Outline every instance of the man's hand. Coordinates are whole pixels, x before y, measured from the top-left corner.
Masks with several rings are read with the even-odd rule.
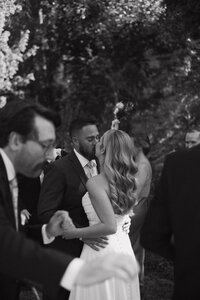
[[[63,223],[62,226],[63,230],[62,237],[66,239],[71,239],[75,238],[76,234],[76,230],[77,230],[71,219],[72,218],[66,218]]]
[[[86,244],[94,250],[98,251],[102,248],[105,248],[108,244],[108,237],[100,237],[98,238],[92,238],[82,239],[85,244]]]
[[[130,232],[131,220],[132,219],[128,216],[126,219],[126,221],[124,223],[122,227],[124,232],[127,234]]]
[[[30,219],[31,215],[27,209],[23,209],[20,213],[21,217],[21,224],[24,225],[27,223],[28,223],[29,219]]]
[[[112,253],[112,254],[105,255],[94,260],[89,261],[84,264],[75,280],[75,284],[83,286],[87,286],[98,283],[102,282],[112,277],[116,277],[123,280],[127,281],[133,279],[137,275],[139,271],[139,267],[137,262],[132,256],[121,254]]]
[[[67,224],[73,224],[73,223],[70,217],[68,212],[66,211],[57,211],[51,218],[49,222],[46,227],[46,231],[47,235],[49,238],[58,236],[63,234],[64,231],[63,224],[66,224],[67,227]]]

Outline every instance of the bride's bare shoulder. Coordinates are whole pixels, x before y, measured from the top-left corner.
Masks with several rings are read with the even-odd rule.
[[[101,173],[97,175],[92,177],[87,181],[87,185],[89,186],[94,185],[96,185],[100,187],[106,187],[108,186],[108,182],[104,174],[102,173]]]
[[[86,186],[92,200],[93,199],[102,199],[103,194],[104,195],[108,196],[109,194],[109,184],[105,176],[106,175],[99,173],[101,174],[99,174],[95,176],[90,178],[87,182]],[[99,194],[99,198],[98,196]]]

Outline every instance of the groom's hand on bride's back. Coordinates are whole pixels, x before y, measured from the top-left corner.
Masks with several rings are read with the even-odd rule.
[[[108,244],[108,237],[100,237],[98,238],[93,238],[81,239],[83,242],[93,249],[97,251],[98,251],[103,248],[105,248]]]

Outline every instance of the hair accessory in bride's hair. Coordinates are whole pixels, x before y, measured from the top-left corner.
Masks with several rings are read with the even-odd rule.
[[[115,119],[119,118],[118,117],[117,114],[118,116],[119,111],[124,109],[124,105],[123,102],[120,102],[116,103],[116,104],[114,108],[114,111],[113,111]]]
[[[133,111],[134,107],[134,104],[132,102],[128,102],[125,104],[122,102],[117,102],[115,106],[113,112],[115,120],[116,119],[120,119],[125,116],[129,113]]]

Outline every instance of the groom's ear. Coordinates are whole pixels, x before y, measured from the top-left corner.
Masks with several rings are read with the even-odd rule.
[[[8,144],[11,150],[15,152],[15,151],[19,151],[24,143],[21,135],[16,132],[15,133],[14,131],[10,133],[9,136],[8,140]]]
[[[77,136],[72,136],[72,142],[74,146],[77,146],[79,144]]]

